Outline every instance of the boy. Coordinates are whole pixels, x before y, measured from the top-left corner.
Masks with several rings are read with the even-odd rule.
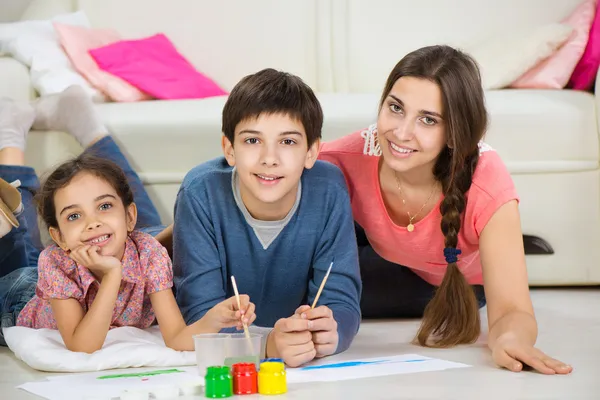
[[[201,318],[212,306],[233,294],[230,276],[235,276],[240,292],[247,293],[256,306],[257,320],[250,330],[266,333],[264,328],[270,327],[264,350],[266,357],[280,357],[290,366],[298,366],[311,360],[346,350],[357,333],[360,321],[360,302],[361,284],[353,219],[346,184],[341,171],[331,164],[317,160],[323,119],[322,109],[312,90],[298,77],[271,69],[266,69],[242,79],[232,91],[224,107],[222,120],[224,156],[197,166],[188,173],[182,184],[176,201],[173,240],[174,267],[176,279],[177,301],[188,324]],[[316,308],[310,308],[326,272],[333,261],[333,266]]]

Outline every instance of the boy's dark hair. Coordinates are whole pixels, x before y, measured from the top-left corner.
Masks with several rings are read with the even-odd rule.
[[[92,174],[99,178],[104,180],[113,187],[122,201],[126,208],[134,202],[133,194],[123,170],[115,163],[107,159],[103,158],[87,153],[83,153],[75,158],[65,162],[56,168],[45,180],[35,197],[38,213],[40,215],[47,227],[51,227],[58,228],[58,222],[56,216],[54,197],[58,190],[68,185],[74,177],[80,173],[85,172]]]
[[[483,137],[487,127],[488,119],[479,68],[475,60],[467,54],[447,45],[423,47],[408,54],[394,67],[387,80],[380,103],[381,107],[396,81],[402,77],[414,77],[431,81],[438,85],[442,95],[444,119],[446,123],[447,146],[443,149],[437,160],[433,172],[436,178],[442,185],[444,198],[440,205],[441,221],[441,230],[445,238],[445,247],[444,254],[456,252],[463,214],[466,206],[466,193],[470,187],[479,156],[478,143]],[[422,346],[446,347],[475,342],[480,333],[479,305],[473,290],[459,269],[455,260],[451,256],[443,280],[425,311],[417,339]]]
[[[235,136],[235,127],[242,121],[247,119],[256,118],[263,114],[284,114],[301,122],[305,130],[309,147],[318,139],[320,139],[323,121],[323,114],[321,106],[312,89],[297,76],[287,73],[268,68],[242,78],[232,90],[224,106],[222,116],[222,132],[233,145]]]

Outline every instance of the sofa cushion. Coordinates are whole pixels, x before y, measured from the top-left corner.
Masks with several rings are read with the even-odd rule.
[[[572,73],[582,56],[586,47],[588,40],[590,28],[594,20],[596,9],[597,0],[585,0],[562,22],[573,27],[574,29],[571,35],[565,43],[556,52],[546,59],[541,62],[521,76],[509,86],[515,88],[560,89],[566,86]]]
[[[569,87],[580,90],[587,90],[593,87],[600,63],[600,2],[598,2],[595,17],[589,32],[589,38],[582,56],[574,70],[569,83]]]
[[[490,125],[485,140],[499,152],[511,172],[516,173],[563,171],[576,171],[598,168],[598,137],[596,128],[594,96],[585,92],[550,90],[515,90],[486,91]],[[165,184],[179,183],[185,174],[196,164],[221,155],[221,111],[226,100],[225,96],[198,100],[152,101],[133,103],[109,103],[96,105],[105,122],[146,182]],[[378,108],[379,94],[318,94],[324,111],[323,141],[332,140],[368,126],[376,120]],[[72,141],[65,147],[65,135],[33,135],[27,148],[31,155],[35,148],[46,149],[31,158],[38,169],[42,169],[75,152]]]
[[[197,99],[224,95],[228,94],[208,77],[197,71],[178,51],[168,38],[163,34],[156,34],[144,39],[134,40],[122,40],[88,51],[102,70],[120,78],[134,86],[158,99]]]
[[[244,76],[266,67],[281,69],[299,75],[314,87],[323,83],[319,73],[322,63],[328,61],[318,53],[329,41],[329,29],[317,30],[318,21],[327,24],[327,15],[322,12],[327,9],[328,1],[322,7],[317,0],[309,0],[293,2],[265,1],[232,3],[208,0],[181,0],[166,2],[162,0],[75,0],[77,8],[86,12],[94,28],[114,28],[125,39],[138,39],[159,33],[165,34],[185,57],[200,71],[213,79],[225,90],[229,90]]]
[[[597,168],[599,159],[599,144],[596,121],[596,105],[594,96],[585,92],[562,90],[514,90],[494,90],[486,91],[486,103],[490,120],[488,130],[484,140],[498,151],[512,173],[546,172],[557,171],[577,171]],[[323,106],[325,116],[324,127],[324,140],[330,140],[364,127],[376,121],[379,94],[320,94],[319,98]]]
[[[514,89],[510,90],[489,91],[485,94],[490,120],[490,124],[485,140],[500,153],[512,173],[547,172],[556,171],[561,172],[597,169],[599,157],[595,99],[590,93],[564,90],[534,90]]]
[[[121,102],[149,100],[153,97],[148,95],[125,81],[114,75],[100,69],[89,53],[90,49],[96,48],[120,41],[120,36],[116,31],[109,29],[94,29],[55,22],[53,25],[65,52],[71,61],[74,68],[80,73],[97,89],[114,101]]]
[[[62,49],[52,22],[56,22],[80,26],[89,26],[89,22],[84,12],[77,12],[66,14],[62,14],[50,20],[23,21],[4,24],[0,24],[0,52],[10,55],[20,62],[29,67],[32,86],[41,96],[60,92],[72,85],[80,85],[91,96],[98,100],[103,100],[104,96],[91,86],[86,79],[76,72]]]
[[[332,60],[342,60],[335,63],[334,77],[336,90],[346,90],[352,92],[371,92],[381,90],[390,71],[403,56],[420,47],[442,43],[456,46],[463,49],[471,49],[475,45],[488,39],[559,22],[569,15],[582,0],[518,0],[484,1],[471,0],[443,1],[430,2],[387,0],[372,1],[349,0],[332,2],[332,34]],[[508,61],[499,58],[499,64]]]
[[[223,96],[196,100],[152,101],[134,103],[113,103],[99,104],[98,108],[110,131],[113,132],[137,168],[148,181],[155,182],[173,182],[181,179],[186,172],[198,163],[221,155],[221,113],[227,97]],[[378,95],[368,94],[343,95],[338,93],[318,95],[324,110],[325,118],[323,132],[323,140],[332,140],[368,125],[376,118]]]

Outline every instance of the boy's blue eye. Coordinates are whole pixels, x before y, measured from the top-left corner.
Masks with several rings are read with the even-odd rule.
[[[250,144],[254,144],[258,143],[258,139],[256,138],[248,138],[243,142]]]

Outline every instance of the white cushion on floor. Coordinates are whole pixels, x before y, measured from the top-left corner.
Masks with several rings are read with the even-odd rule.
[[[144,330],[131,327],[122,327],[109,330],[103,348],[91,354],[70,351],[66,348],[58,330],[42,329],[34,329],[22,327],[3,328],[4,336],[9,348],[14,352],[15,356],[34,369],[51,372],[77,372],[96,371],[120,368],[143,367],[164,367],[194,365],[196,360],[194,352],[179,352],[166,347],[158,327],[158,325]]]

